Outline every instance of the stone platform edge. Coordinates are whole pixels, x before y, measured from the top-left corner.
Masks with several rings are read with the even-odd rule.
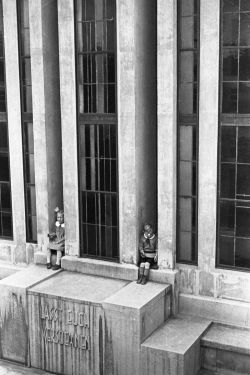
[[[132,264],[118,263],[87,258],[79,258],[72,256],[65,255],[62,259],[62,268],[67,271],[76,272],[91,275],[131,281],[136,281],[138,274],[138,267]],[[150,281],[158,283],[175,285],[177,276],[180,272],[177,270],[160,269],[156,270],[150,270],[150,274],[149,279]],[[46,255],[42,252],[36,252],[34,258],[35,264],[46,264]]]

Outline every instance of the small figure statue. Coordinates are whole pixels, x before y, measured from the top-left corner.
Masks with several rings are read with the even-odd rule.
[[[47,246],[47,268],[50,269],[56,270],[60,269],[61,265],[61,258],[65,248],[65,239],[64,216],[64,212],[57,207],[54,210],[56,214],[55,231],[56,232],[50,233],[48,235],[49,239],[49,243]],[[51,261],[51,250],[56,250],[57,253],[56,264],[52,266]]]
[[[139,267],[138,278],[137,283],[144,285],[148,282],[149,272],[150,267],[158,269],[157,262],[158,257],[157,246],[157,237],[153,230],[152,225],[147,222],[144,226],[144,231],[140,238],[139,245],[139,256],[140,254],[138,265],[139,263]]]

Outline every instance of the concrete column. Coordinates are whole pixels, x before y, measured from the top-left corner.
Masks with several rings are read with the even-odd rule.
[[[200,88],[199,111],[199,180],[198,203],[198,266],[205,271],[214,268],[215,264],[216,242],[216,213],[217,191],[217,154],[218,132],[218,102],[219,82],[219,28],[220,2],[216,0],[201,0],[200,5]]]
[[[121,262],[136,263],[138,251],[138,240],[144,221],[150,221],[155,227],[157,206],[156,199],[156,121],[156,48],[155,44],[156,36],[156,7],[155,2],[148,2],[144,0],[122,0],[117,2],[117,76],[118,98],[118,141],[119,163],[119,208],[120,242],[120,256]]]
[[[22,135],[21,115],[20,92],[19,69],[18,42],[17,25],[16,0],[3,0],[4,37],[5,51],[6,88],[7,98],[8,125],[9,135],[10,172],[11,178],[12,203],[13,223],[13,234],[15,246],[14,257],[14,262],[26,262],[26,238],[25,215],[24,183],[23,170]]]
[[[57,22],[57,0],[52,0],[48,1],[44,0],[29,0],[29,6],[30,28],[30,42],[32,85],[33,107],[34,149],[35,157],[35,167],[36,199],[37,215],[38,245],[40,249],[46,250],[47,238],[47,234],[52,228],[54,221],[54,215],[53,211],[56,206],[62,207],[63,202],[62,195],[62,180],[61,147],[60,111],[58,45]]]
[[[176,243],[176,162],[176,130],[177,79],[177,4],[176,0],[158,0],[157,5],[157,23],[158,37],[157,44],[158,50],[157,57],[158,107],[158,236],[159,266],[163,268],[168,268],[173,269],[175,265]]]
[[[58,5],[59,44],[60,70],[60,86],[61,108],[62,129],[63,169],[64,204],[66,227],[66,253],[70,255],[79,255],[80,244],[79,241],[79,210],[78,187],[78,173],[77,150],[77,125],[76,102],[75,60],[75,47],[74,24],[74,5],[72,0],[59,0]]]

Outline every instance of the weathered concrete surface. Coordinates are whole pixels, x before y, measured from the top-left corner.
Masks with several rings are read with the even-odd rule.
[[[142,345],[142,373],[148,375],[154,374],[163,375],[167,374],[170,375],[195,375],[200,368],[200,338],[212,322],[204,319],[190,317],[186,319],[182,318],[172,319],[166,322],[164,326],[160,328],[147,339]]]
[[[0,280],[5,278],[17,272],[22,270],[22,268],[15,266],[11,264],[5,264],[2,262],[0,262]]]
[[[176,134],[177,130],[176,117],[177,93],[177,2],[173,0],[168,1],[160,0],[157,3],[157,81],[158,85],[157,89],[158,107],[158,143],[157,145],[158,153],[158,233],[159,263],[160,267],[173,269],[175,265],[176,241]]]
[[[12,196],[12,207],[13,237],[15,245],[13,248],[13,254],[14,260],[18,263],[26,263],[26,247],[25,243],[26,239],[25,216],[24,184],[23,169],[22,131],[21,120],[20,86],[19,73],[18,39],[17,28],[16,0],[3,0],[3,7],[4,34],[5,52],[5,63],[7,106],[6,110],[8,114],[9,147],[10,163],[11,190]]]
[[[34,287],[29,290],[29,319],[31,350],[31,366],[36,367],[59,374],[74,375],[79,375],[83,373],[90,374],[104,374],[105,361],[108,361],[106,350],[108,344],[108,340],[103,308],[101,304],[105,299],[127,285],[126,281],[110,279],[79,274],[65,271],[58,275],[52,280],[48,280]]]
[[[80,244],[79,243],[79,213],[78,190],[77,132],[76,97],[75,66],[75,50],[74,27],[74,3],[70,0],[60,0],[58,3],[58,21],[59,43],[60,82],[61,117],[62,133],[62,147],[63,153],[62,157],[63,171],[64,212],[67,219],[65,225],[66,239],[65,246],[66,246],[65,253],[71,255],[79,255]]]
[[[28,365],[29,363],[28,327],[27,296],[27,289],[44,279],[54,276],[56,271],[52,271],[48,270],[44,267],[33,266],[28,269],[25,269],[1,280],[0,281],[0,293],[1,297],[0,302],[0,358]]]
[[[46,245],[48,241],[47,235],[54,220],[54,216],[53,211],[56,206],[62,207],[62,180],[61,147],[60,112],[59,87],[59,73],[58,50],[57,25],[57,2],[54,0],[50,1],[42,0],[35,1],[29,0],[30,39],[31,68],[32,80],[33,116],[34,150],[35,173],[36,187],[37,236],[39,248],[46,252]]]
[[[147,285],[141,285],[134,282],[129,284],[103,302],[107,329],[106,334],[109,339],[109,345],[107,348],[107,360],[105,363],[105,374],[113,375],[117,374],[121,375],[140,374],[140,346],[143,341],[169,317],[171,308],[170,303],[169,286],[149,282]]]

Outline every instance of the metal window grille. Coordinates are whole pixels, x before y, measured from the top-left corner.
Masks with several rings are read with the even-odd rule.
[[[250,39],[249,35],[250,21],[250,2],[246,0],[223,0],[221,4],[221,15],[220,82],[220,107],[219,140],[218,187],[218,225],[217,248],[217,266],[229,268],[235,268],[250,269],[250,157],[249,153],[250,147]]]
[[[118,260],[118,201],[117,178],[117,127],[116,104],[116,16],[115,0],[76,0],[76,29],[77,41],[76,45],[77,61],[78,116],[79,154],[80,193],[80,221],[81,243],[81,255],[85,256],[105,259]]]
[[[9,161],[8,127],[7,115],[6,108],[6,94],[5,71],[4,43],[3,15],[2,0],[0,0],[0,237],[5,238],[12,239],[13,235],[12,226],[12,215],[11,192],[11,183]]]
[[[21,100],[22,118],[22,127],[24,167],[24,181],[25,197],[26,219],[26,240],[29,242],[37,242],[37,228],[36,205],[35,180],[34,153],[33,123],[32,96],[31,66],[30,51],[30,38],[29,15],[29,4],[28,0],[17,0],[18,23],[19,45],[20,79]]]
[[[197,264],[197,204],[198,162],[197,158],[198,152],[198,99],[199,69],[199,0],[190,1],[182,0],[178,0],[178,140],[178,158],[177,213],[177,262]]]

